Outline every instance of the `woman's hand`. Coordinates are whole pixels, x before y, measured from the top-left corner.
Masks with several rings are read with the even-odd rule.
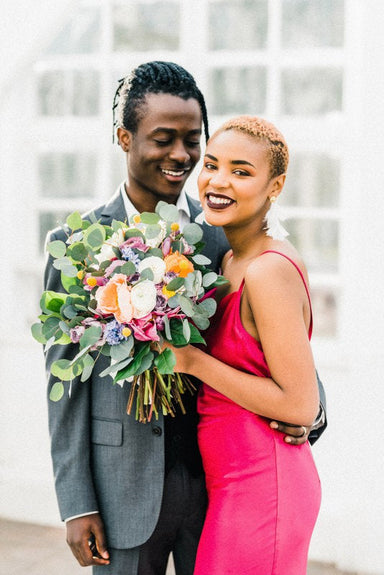
[[[193,364],[193,358],[195,357],[199,350],[191,345],[186,346],[177,348],[172,345],[168,342],[164,342],[164,347],[169,348],[174,354],[176,358],[176,364],[174,368],[174,372],[184,373],[192,375],[194,374],[191,371]]]

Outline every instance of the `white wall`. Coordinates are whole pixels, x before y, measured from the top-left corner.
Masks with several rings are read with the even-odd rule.
[[[354,111],[352,124],[345,126],[344,145],[348,146],[350,161],[342,180],[345,203],[341,233],[341,261],[343,281],[341,299],[340,345],[331,348],[315,341],[314,349],[319,372],[327,388],[329,429],[313,449],[323,486],[323,504],[311,547],[311,558],[336,563],[345,570],[384,575],[384,547],[381,534],[384,516],[382,465],[384,458],[383,424],[384,386],[384,307],[382,301],[384,281],[384,156],[382,139],[384,131],[384,62],[378,55],[383,54],[384,9],[381,0],[356,0],[349,3],[351,9],[358,7],[364,13],[356,33],[361,35],[355,52],[349,55],[349,64],[355,70],[346,95]],[[1,95],[0,175],[1,251],[0,282],[1,288],[0,369],[1,440],[0,463],[0,516],[46,524],[59,524],[53,486],[48,443],[43,360],[40,346],[31,339],[28,326],[36,312],[36,294],[30,292],[30,278],[42,272],[35,261],[25,261],[29,243],[37,236],[27,216],[33,205],[30,177],[33,172],[28,151],[38,138],[29,122],[32,104],[25,96],[29,89],[28,69],[19,68],[20,73]]]

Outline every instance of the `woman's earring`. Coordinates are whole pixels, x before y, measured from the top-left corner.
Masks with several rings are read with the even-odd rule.
[[[277,202],[277,197],[271,195],[270,199],[271,205],[264,219],[266,225],[264,229],[266,230],[266,235],[274,239],[278,240],[282,240],[290,234],[282,225],[280,221],[285,219],[280,212],[280,207]]]

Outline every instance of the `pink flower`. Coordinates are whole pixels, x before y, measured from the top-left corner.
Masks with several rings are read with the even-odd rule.
[[[164,256],[168,255],[170,253],[171,247],[171,239],[169,236],[165,238],[162,245],[162,251]]]
[[[72,343],[77,344],[79,341],[85,330],[85,328],[83,325],[79,325],[72,328],[70,329],[69,336],[72,342]]]
[[[124,243],[119,246],[121,251],[121,248],[125,247],[129,247],[132,249],[137,249],[141,251],[146,252],[150,249],[150,246],[146,245],[142,240],[140,237],[131,237],[127,239]]]
[[[126,263],[124,260],[120,260],[116,259],[117,260],[113,260],[111,264],[105,269],[105,276],[111,276],[116,267],[124,265]]]
[[[140,341],[158,341],[160,340],[159,336],[157,332],[156,325],[152,319],[152,314],[148,314],[148,315],[140,319],[136,319],[128,325],[133,330],[135,338]]]

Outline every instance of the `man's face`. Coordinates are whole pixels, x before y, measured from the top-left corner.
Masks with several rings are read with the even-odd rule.
[[[139,122],[137,132],[134,134],[119,127],[118,133],[119,141],[122,147],[127,153],[128,180],[127,187],[128,195],[138,210],[153,210],[159,200],[175,203],[186,181],[200,157],[200,144],[202,120],[202,115],[198,101],[192,98],[185,100],[179,97],[168,94],[147,94],[143,117]]]

